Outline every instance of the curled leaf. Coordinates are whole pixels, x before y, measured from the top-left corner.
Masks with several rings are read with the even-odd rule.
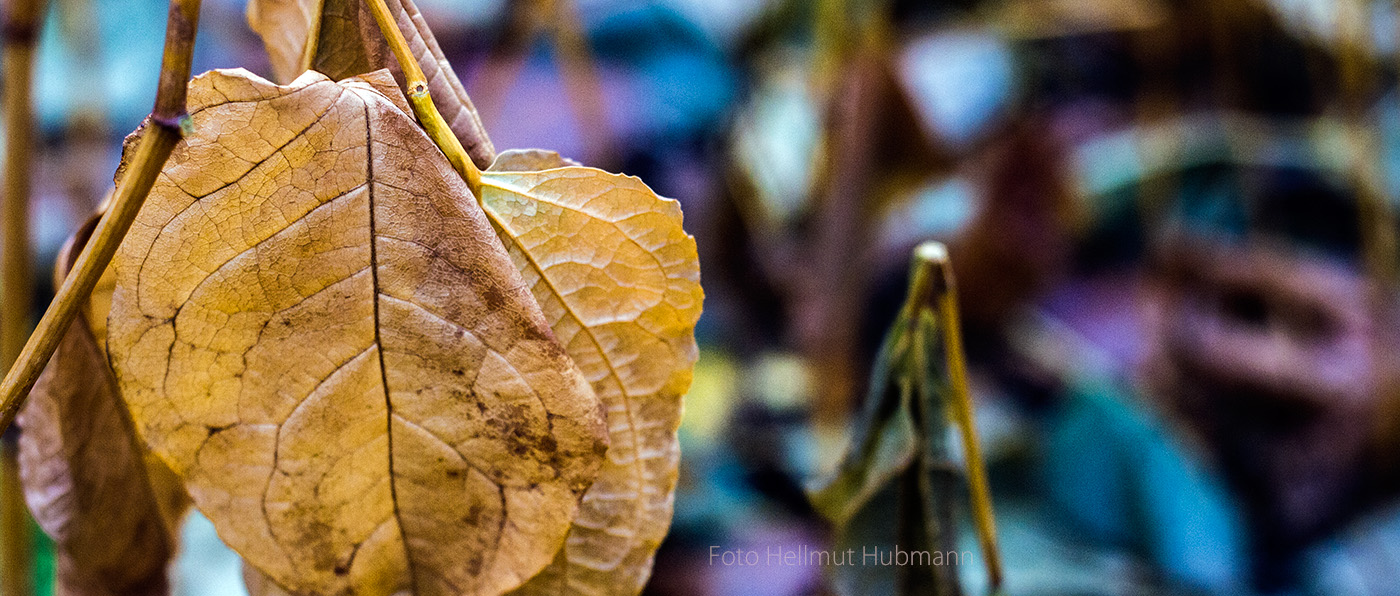
[[[482,204],[562,344],[587,377],[607,410],[611,448],[595,483],[585,495],[565,548],[551,566],[515,594],[594,594],[627,595],[640,593],[650,573],[653,556],[670,525],[679,458],[677,434],[682,409],[681,398],[689,386],[698,354],[693,334],[703,301],[695,240],[683,230],[679,203],[659,197],[638,179],[574,165],[555,154],[541,151],[507,151],[482,176]]]
[[[39,525],[54,539],[57,549],[57,591],[68,596],[161,596],[169,593],[166,569],[175,551],[175,527],[188,502],[182,486],[159,461],[152,459],[140,445],[120,398],[104,350],[95,338],[93,322],[106,320],[105,295],[112,289],[110,283],[100,283],[86,313],[71,326],[17,418],[21,429],[19,463],[25,498]],[[61,282],[97,222],[95,215],[68,243],[59,256],[55,271],[56,285]]]
[[[170,464],[224,541],[279,586],[292,594],[382,596],[409,589],[418,596],[500,594],[541,570],[558,551],[607,447],[600,402],[555,338],[464,182],[404,109],[390,76],[385,71],[338,83],[309,72],[284,88],[237,69],[207,73],[191,82],[188,101],[195,132],[179,142],[117,257],[109,341],[123,398],[154,452]]]
[[[290,82],[306,70],[305,56],[307,40],[313,38],[323,0],[253,0],[247,3],[246,16],[249,26],[263,39],[274,77],[280,82]]]
[[[952,392],[941,325],[929,303],[931,264],[920,259],[906,304],[887,334],[872,369],[868,392],[848,449],[836,469],[816,482],[809,494],[813,507],[833,524],[835,552],[872,548],[883,552],[901,548],[929,556],[923,563],[908,565],[843,565],[829,568],[838,595],[899,594],[914,596],[954,596],[963,593],[955,563],[946,562],[943,555],[957,549],[953,513],[962,475],[954,459],[949,433]]]
[[[309,68],[338,80],[385,68],[391,69],[402,90],[405,78],[363,0],[253,0],[249,2],[248,17],[250,25],[263,39],[279,82],[286,84]],[[433,102],[478,167],[487,168],[495,158],[495,151],[473,104],[413,0],[390,0],[387,4],[424,72]]]

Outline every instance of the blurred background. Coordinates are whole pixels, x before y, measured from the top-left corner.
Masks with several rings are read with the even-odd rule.
[[[839,460],[880,339],[905,297],[910,249],[926,238],[949,244],[958,280],[979,430],[990,468],[1010,594],[1400,595],[1400,325],[1396,206],[1400,198],[1400,13],[1391,1],[1348,0],[419,0],[419,6],[475,101],[497,148],[544,147],[598,167],[640,176],[661,194],[679,199],[701,254],[707,304],[697,337],[702,352],[681,433],[683,460],[673,531],[658,557],[649,596],[790,596],[828,594],[821,567],[712,565],[711,550],[829,546],[831,530],[810,508],[803,487]],[[48,272],[58,249],[109,188],[123,138],[149,111],[157,79],[166,5],[158,0],[54,0],[40,35],[35,94],[41,124],[33,219],[38,272]],[[239,66],[270,76],[262,42],[246,27],[242,0],[205,0],[194,71]],[[241,594],[237,560],[197,516],[188,523],[177,575],[181,595]],[[984,594],[980,565],[960,566],[968,594]]]

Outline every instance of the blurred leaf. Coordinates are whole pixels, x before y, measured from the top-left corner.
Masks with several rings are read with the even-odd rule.
[[[170,593],[166,569],[174,555],[178,523],[189,502],[183,487],[170,471],[142,447],[120,398],[101,342],[112,285],[108,274],[95,291],[86,314],[71,326],[17,418],[21,428],[19,462],[26,500],[39,525],[55,540],[57,593],[72,596],[158,596]],[[58,257],[54,286],[60,285],[96,224],[95,215],[73,236]]]
[[[245,587],[250,596],[294,596],[289,592],[283,589],[264,574],[245,562],[243,566],[243,575]]]
[[[513,149],[500,153],[489,170],[495,172],[532,172],[566,167],[581,166],[577,161],[560,156],[557,152],[539,149]]]
[[[284,88],[240,70],[207,72],[190,83],[189,104],[194,133],[179,142],[114,262],[118,275],[109,324],[109,344],[121,391],[144,438],[182,479],[225,543],[289,592],[314,596],[358,594],[381,596],[409,588],[419,596],[503,593],[539,572],[561,548],[584,492],[596,474],[607,445],[602,408],[579,370],[561,348],[465,183],[413,120],[387,71],[336,83],[310,72]]]
[[[894,57],[883,51],[866,51],[852,58],[836,92],[823,95],[816,91],[804,55],[780,56],[764,69],[749,102],[740,108],[729,137],[730,159],[739,175],[735,198],[748,225],[765,237],[794,231],[847,197],[831,198],[828,187],[843,165],[858,164],[862,179],[853,183],[862,189],[854,199],[860,201],[862,215],[877,216],[906,204],[930,180],[953,171],[955,139],[938,138],[932,124],[925,121],[911,96],[912,85],[896,67]],[[853,130],[868,131],[867,150],[853,149]]]
[[[1011,37],[1026,39],[1041,39],[1085,35],[1098,33],[1142,30],[1160,25],[1167,18],[1168,8],[1159,0],[1005,0],[994,5],[987,16],[990,22]]]
[[[839,526],[845,525],[883,489],[911,466],[918,454],[919,438],[906,379],[896,380],[890,360],[905,357],[910,338],[891,332],[877,357],[871,380],[872,393],[868,395],[849,448],[836,473],[812,493],[812,503],[819,512]]]
[[[545,571],[514,594],[591,594],[632,595],[640,593],[650,574],[653,557],[670,525],[680,457],[677,436],[681,415],[681,398],[690,385],[698,353],[693,334],[703,301],[696,244],[683,228],[680,204],[660,197],[638,179],[574,165],[550,151],[505,151],[482,177],[482,205],[568,354],[578,363],[607,409],[611,448],[592,488],[585,494],[564,550]]]
[[[856,424],[851,445],[835,473],[817,483],[810,494],[814,507],[835,525],[835,551],[853,550],[858,563],[830,567],[837,593],[852,596],[869,594],[912,595],[948,595],[961,593],[956,564],[943,559],[955,550],[952,510],[960,475],[950,456],[947,376],[942,364],[942,341],[932,308],[910,301],[888,333],[875,364],[866,401]],[[909,564],[863,564],[868,553],[892,554],[897,550],[927,553],[931,561]]]

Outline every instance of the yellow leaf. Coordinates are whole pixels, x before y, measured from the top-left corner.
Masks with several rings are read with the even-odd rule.
[[[513,149],[500,153],[490,167],[492,171],[510,172],[515,171],[538,171],[571,166],[581,166],[577,161],[560,156],[557,152],[539,149]]]
[[[689,386],[698,353],[693,334],[703,301],[695,241],[682,229],[682,213],[677,201],[661,198],[636,178],[571,165],[554,154],[531,152],[503,152],[492,169],[482,175],[482,204],[562,344],[586,375],[607,410],[611,448],[596,481],[586,495],[565,547],[552,565],[515,594],[586,594],[631,595],[639,593],[649,577],[654,553],[667,532],[671,519],[679,454],[677,434],[682,409],[681,398]],[[523,167],[538,171],[501,171]]]
[[[249,596],[294,596],[283,589],[262,573],[255,568],[245,563],[243,567],[243,579]]]
[[[248,11],[249,24],[263,39],[279,83],[288,83],[308,68],[339,80],[385,68],[391,69],[402,90],[405,80],[365,2],[361,0],[250,0]],[[424,72],[434,104],[477,165],[483,168],[491,165],[495,152],[475,108],[413,0],[389,0],[387,4]],[[306,56],[308,41],[315,44],[314,52]]]
[[[336,83],[310,72],[284,88],[237,69],[207,73],[191,82],[188,101],[195,131],[177,146],[116,258],[117,282],[109,325],[109,345],[121,392],[147,442],[184,480],[196,504],[230,547],[284,590],[297,594],[385,596],[407,588],[418,596],[500,594],[541,570],[559,549],[607,449],[601,406],[577,368],[565,354],[462,179],[407,113],[387,72]]]
[[[88,313],[71,326],[17,418],[21,428],[19,462],[26,501],[40,526],[54,539],[57,549],[57,577],[60,593],[70,596],[123,596],[168,594],[166,568],[174,554],[178,521],[189,504],[182,486],[141,447],[119,397],[105,354],[95,337],[96,321],[105,321],[105,294],[112,286],[104,284],[98,286]],[[55,273],[56,287],[62,281],[96,223],[95,215],[69,242],[59,256]]]

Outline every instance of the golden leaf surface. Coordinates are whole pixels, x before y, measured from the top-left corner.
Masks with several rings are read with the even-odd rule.
[[[298,596],[291,593],[282,588],[261,572],[245,563],[243,567],[243,574],[244,584],[249,596]],[[395,593],[395,596],[413,596],[407,590]]]
[[[116,384],[92,322],[105,320],[109,282],[97,287],[90,309],[69,328],[16,420],[20,426],[19,463],[25,498],[37,522],[56,543],[56,593],[67,596],[162,596],[169,593],[166,569],[174,554],[178,521],[189,503],[181,484],[141,446],[117,393]],[[95,216],[63,247],[55,268],[55,287],[61,283],[96,223]]]
[[[587,377],[606,408],[611,448],[596,481],[585,495],[564,550],[548,568],[515,593],[524,595],[563,594],[634,595],[641,591],[649,577],[654,554],[670,526],[679,460],[677,433],[682,411],[681,399],[690,384],[698,354],[693,333],[703,302],[696,243],[683,229],[681,208],[676,201],[659,197],[638,179],[572,165],[555,154],[541,151],[507,151],[482,175],[482,204],[550,323],[556,336]]]
[[[401,71],[364,0],[251,0],[247,14],[250,27],[262,37],[278,82],[287,83],[302,73],[309,40],[317,44],[308,64],[310,68],[337,80],[365,74],[383,68],[391,69],[402,90],[405,82]],[[495,156],[495,150],[486,134],[479,115],[413,0],[387,0],[388,5],[424,73],[433,102],[479,168],[489,167]]]
[[[337,83],[313,71],[282,87],[236,69],[206,73],[190,83],[189,102],[194,132],[178,144],[118,255],[108,339],[121,392],[148,444],[183,478],[195,502],[230,547],[288,592],[318,596],[384,596],[407,588],[419,596],[500,594],[542,570],[559,549],[607,448],[602,409],[583,376],[555,340],[541,312],[464,182],[408,114],[391,77],[384,72]]]
[[[243,567],[243,577],[246,590],[250,596],[293,596],[255,568],[245,563]]]

